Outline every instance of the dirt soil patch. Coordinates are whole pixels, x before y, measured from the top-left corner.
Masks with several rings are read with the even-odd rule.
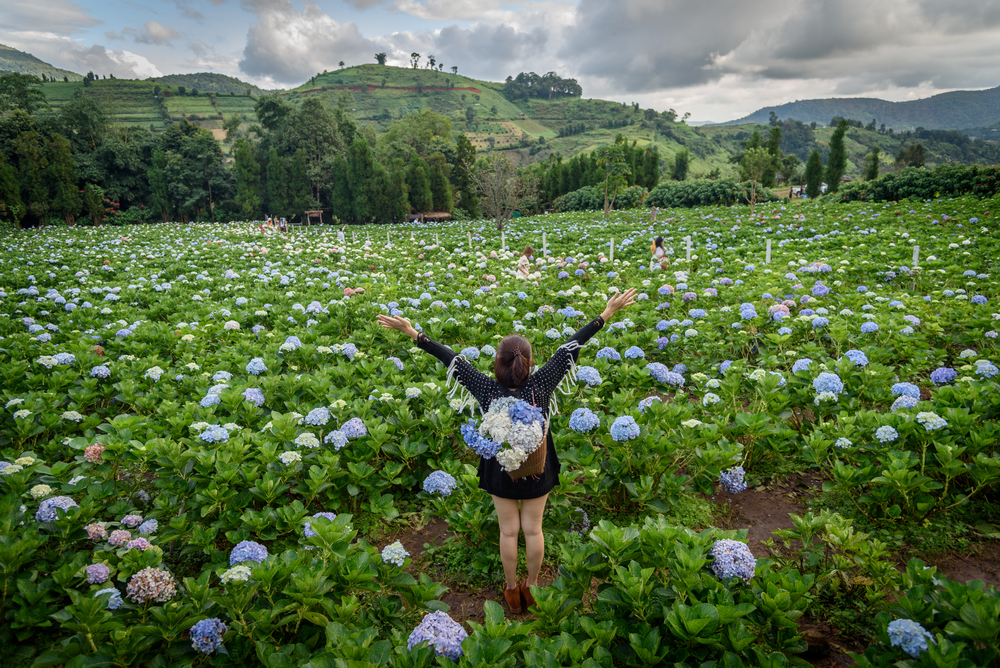
[[[802,514],[806,512],[804,503],[820,491],[822,482],[818,477],[806,474],[789,476],[786,480],[758,488],[750,489],[738,494],[732,494],[720,488],[710,500],[716,504],[727,504],[729,509],[725,529],[748,529],[748,544],[753,554],[758,558],[769,556],[762,542],[770,539],[773,531],[793,527],[789,513]]]
[[[1000,541],[979,544],[973,547],[971,553],[953,552],[925,559],[929,564],[937,567],[939,572],[951,580],[966,583],[973,580],[982,580],[985,584],[1000,588]]]

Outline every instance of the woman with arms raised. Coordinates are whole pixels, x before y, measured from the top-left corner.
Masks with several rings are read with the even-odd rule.
[[[548,426],[549,415],[557,412],[556,388],[574,367],[581,347],[618,311],[633,303],[637,290],[629,289],[610,297],[602,314],[575,333],[567,342],[560,346],[545,365],[533,373],[534,362],[530,342],[518,335],[509,335],[503,339],[497,349],[494,369],[495,379],[480,372],[467,360],[446,347],[417,332],[405,318],[378,315],[377,320],[383,327],[400,331],[413,338],[421,349],[433,355],[447,367],[449,382],[455,381],[468,391],[467,406],[475,399],[484,413],[496,399],[511,397],[525,401],[541,409]],[[528,607],[535,605],[529,586],[536,585],[544,553],[542,518],[548,494],[558,482],[560,467],[550,430],[545,430],[543,463],[537,471],[516,478],[504,470],[496,457],[481,459],[479,465],[479,487],[491,494],[498,516],[500,532],[500,552],[506,583],[505,598],[513,613],[521,612],[523,602]],[[525,536],[527,580],[519,586],[516,578],[518,535],[522,530]]]

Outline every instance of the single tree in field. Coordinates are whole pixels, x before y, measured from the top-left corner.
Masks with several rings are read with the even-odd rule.
[[[849,125],[846,119],[841,119],[831,138],[829,155],[826,168],[826,181],[829,192],[834,193],[838,190],[845,172],[847,162],[844,138]]]
[[[411,65],[413,69],[417,69],[421,56],[422,55],[416,52],[412,52],[410,56],[411,60]]]
[[[623,147],[625,139],[619,134],[613,146],[603,146],[594,151],[596,166],[603,169],[605,178],[604,201],[604,215],[607,216],[614,204],[619,187],[627,184],[627,177],[632,173],[629,164],[625,159]]]
[[[746,198],[751,207],[751,216],[753,216],[756,202],[764,187],[762,179],[767,170],[771,168],[775,159],[765,148],[750,148],[746,152],[741,163],[741,171],[748,176],[749,184],[745,193]]]
[[[502,231],[504,224],[516,210],[537,196],[538,189],[537,178],[531,173],[518,173],[512,162],[502,153],[491,153],[480,162],[472,172],[472,176],[480,196],[480,203],[487,217],[496,220],[497,231]]]
[[[386,59],[387,57],[385,52],[381,52],[374,55],[378,65],[386,65]]]
[[[452,66],[451,69],[453,73],[457,75],[458,67],[456,66]]]
[[[436,59],[434,55],[430,55],[428,58],[428,65],[431,70],[435,69],[436,65]]]
[[[880,151],[879,147],[875,147],[866,157],[865,180],[869,181],[877,179],[879,175],[879,171]]]
[[[683,147],[674,155],[674,163],[671,178],[678,181],[685,181],[689,169],[690,154],[687,148]]]
[[[824,170],[821,156],[818,149],[814,149],[809,158],[806,164],[804,175],[806,194],[810,199],[814,199],[820,196],[821,192]]]

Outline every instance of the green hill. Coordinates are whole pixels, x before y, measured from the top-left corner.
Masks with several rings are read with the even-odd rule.
[[[28,53],[0,44],[0,74],[7,72],[14,72],[35,75],[40,77],[44,74],[48,78],[60,81],[66,79],[70,81],[82,81],[82,75],[55,67],[43,61]]]
[[[154,83],[165,84],[176,87],[183,86],[188,90],[195,89],[201,92],[212,92],[222,94],[228,94],[233,93],[239,96],[253,95],[258,96],[272,92],[243,81],[237,78],[217,73],[202,72],[204,73],[180,74],[173,74],[154,78],[146,79]]]
[[[922,99],[900,102],[893,102],[872,98],[836,98],[805,100],[762,108],[745,117],[718,125],[736,125],[748,123],[767,123],[772,111],[781,119],[792,118],[807,123],[814,122],[826,124],[835,116],[856,119],[867,123],[874,118],[878,123],[897,130],[913,130],[920,127],[927,129],[965,129],[991,127],[1000,125],[1000,87],[981,91],[957,91],[945,93]]]
[[[343,104],[358,124],[371,126],[377,132],[384,132],[391,123],[411,113],[430,109],[451,119],[454,133],[464,132],[480,151],[493,147],[522,164],[550,159],[556,153],[564,158],[608,144],[620,133],[642,146],[651,144],[659,150],[662,168],[668,172],[676,152],[685,146],[690,152],[690,175],[694,177],[718,170],[723,176],[736,174],[730,160],[756,128],[765,139],[771,128],[767,123],[694,127],[675,121],[671,115],[606,100],[563,97],[509,101],[504,95],[504,83],[480,81],[449,72],[395,67],[370,64],[317,74],[299,87],[278,93],[293,106],[310,97],[319,97],[333,104]],[[47,83],[42,86],[54,111],[78,94],[98,100],[115,121],[162,130],[168,123],[186,119],[213,131],[221,140],[223,120],[235,114],[255,123],[255,96],[245,96],[248,84],[220,74],[170,75],[147,81],[101,79],[90,83]],[[1000,163],[1000,145],[995,141],[972,140],[963,133],[934,130],[886,133],[851,127],[847,135],[848,177],[858,177],[865,156],[878,145],[887,170],[901,149],[917,142],[924,144],[929,167],[947,161],[988,164]],[[782,149],[804,160],[817,147],[825,157],[833,129],[825,126],[820,127],[794,121],[784,121]],[[229,92],[204,92],[210,84],[229,87]],[[843,114],[856,118],[858,114],[842,109]]]

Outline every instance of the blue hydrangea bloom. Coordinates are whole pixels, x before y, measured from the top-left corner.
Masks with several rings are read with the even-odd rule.
[[[576,371],[576,377],[578,381],[584,382],[589,386],[593,387],[598,386],[602,383],[602,379],[598,370],[591,366],[579,366]]]
[[[110,594],[106,609],[111,610],[118,610],[123,604],[123,600],[119,591],[119,590],[113,587],[108,587],[110,588],[100,589],[94,593],[94,597],[97,598],[106,594]]]
[[[792,372],[797,373],[801,371],[805,371],[809,369],[809,367],[813,361],[811,358],[800,358],[793,363]]]
[[[854,349],[846,351],[845,355],[856,367],[865,367],[868,363],[868,359],[864,352]]]
[[[435,655],[444,656],[456,662],[463,654],[462,643],[468,634],[460,624],[451,619],[449,615],[441,611],[434,611],[424,617],[420,623],[411,633],[407,642],[407,649],[411,650],[418,645],[424,642],[435,649]]]
[[[71,497],[65,496],[55,496],[42,501],[35,514],[36,521],[44,523],[48,523],[57,519],[59,510],[66,511],[70,508],[79,506]]]
[[[813,318],[811,322],[811,326],[815,329],[829,326],[829,321],[826,317],[818,316]]]
[[[259,563],[263,562],[268,556],[268,552],[265,546],[253,541],[245,540],[236,545],[230,553],[229,562],[231,566],[248,561],[253,561]]]
[[[381,553],[381,557],[384,563],[391,563],[401,568],[405,563],[405,559],[410,555],[409,554],[399,540],[384,547]]]
[[[644,414],[647,409],[651,406],[654,401],[662,402],[661,398],[654,396],[650,396],[643,399],[639,402],[638,407],[639,412]]]
[[[481,457],[488,459],[495,456],[500,447],[500,444],[479,434],[476,428],[476,420],[470,419],[467,424],[460,428],[463,438],[468,446]]]
[[[611,436],[616,441],[624,441],[633,440],[640,435],[640,428],[633,417],[627,415],[616,418],[610,429]]]
[[[640,348],[636,346],[631,346],[625,351],[624,356],[629,359],[641,359],[645,357],[644,351]]]
[[[869,321],[862,324],[860,329],[862,333],[868,334],[869,333],[874,333],[879,331],[879,327],[877,323]]]
[[[333,446],[335,450],[340,450],[348,443],[348,439],[341,430],[331,430],[324,438],[324,442]]]
[[[844,386],[843,382],[837,374],[828,372],[824,372],[819,374],[813,382],[813,387],[817,393],[825,392],[829,392],[838,396],[844,390]]]
[[[719,368],[719,372],[724,375],[732,365],[734,361],[728,360],[724,360],[726,361],[721,362]]]
[[[314,409],[313,409],[305,416],[304,421],[306,424],[314,426],[323,426],[327,424],[331,417],[330,411],[324,407],[319,407]]]
[[[891,646],[900,648],[913,658],[917,658],[923,650],[928,649],[928,640],[935,642],[933,636],[921,625],[909,619],[898,619],[889,623],[887,629]]]
[[[916,398],[906,395],[900,395],[893,403],[891,407],[891,411],[895,412],[899,410],[915,408],[920,401]]]
[[[158,521],[155,519],[148,519],[138,526],[138,531],[140,535],[150,535],[155,534],[158,530]]]
[[[230,434],[226,428],[220,425],[211,425],[198,436],[204,441],[208,443],[227,442]]]
[[[881,426],[875,430],[875,437],[882,443],[888,443],[896,440],[900,434],[891,426]]]
[[[202,619],[190,628],[189,633],[193,649],[203,654],[211,654],[222,648],[224,635],[228,629],[227,625],[217,618]]]
[[[612,347],[605,347],[600,349],[596,355],[596,359],[609,359],[615,361],[621,361],[621,355]]]
[[[329,512],[317,512],[311,517],[316,518],[324,518],[332,522],[336,519],[336,514]],[[304,533],[305,537],[313,537],[317,535],[316,532],[311,529],[311,524],[307,521],[304,526]]]
[[[919,387],[911,383],[905,382],[894,384],[891,388],[891,393],[894,395],[901,395],[911,397],[915,399],[920,399],[920,391]]]
[[[252,375],[260,375],[268,370],[262,358],[255,357],[245,367],[246,372]]]
[[[350,419],[341,426],[340,430],[348,439],[358,438],[367,435],[367,428],[363,421],[359,418],[355,417]]]
[[[460,354],[465,357],[469,360],[475,360],[479,358],[480,354],[480,350],[475,347],[468,347],[463,349]]]
[[[224,383],[228,381],[232,378],[232,374],[228,371],[220,370],[215,373],[212,378],[213,382],[218,383]]]
[[[600,421],[597,415],[587,408],[579,408],[574,410],[570,417],[569,424],[570,428],[580,433],[588,432],[595,428],[599,425]]]
[[[389,357],[388,360],[394,364],[399,371],[404,371],[405,367],[403,363],[399,358],[395,357]]]
[[[107,378],[111,375],[111,371],[107,366],[103,365],[99,365],[94,367],[90,371],[90,376],[103,379]]]
[[[930,373],[930,380],[936,385],[946,384],[950,383],[956,379],[958,374],[954,369],[947,367],[941,367]]]
[[[243,393],[245,400],[252,403],[257,407],[262,406],[265,402],[265,398],[261,389],[257,388],[248,388]]]
[[[747,485],[745,481],[745,472],[742,466],[737,466],[721,472],[719,479],[719,484],[731,494],[739,493],[747,489]]]
[[[714,543],[709,553],[714,557],[711,567],[714,573],[721,578],[739,577],[745,581],[752,579],[755,573],[756,560],[746,543],[729,539],[721,539]]]
[[[541,408],[530,404],[525,401],[519,401],[508,408],[508,412],[513,422],[518,422],[524,424],[540,423],[544,421],[544,415]]]
[[[457,487],[457,483],[454,477],[444,471],[436,470],[427,476],[423,482],[423,490],[431,494],[437,493],[444,497],[449,496]]]
[[[218,394],[214,393],[210,393],[203,398],[200,402],[200,407],[207,408],[221,404],[221,398]]]

